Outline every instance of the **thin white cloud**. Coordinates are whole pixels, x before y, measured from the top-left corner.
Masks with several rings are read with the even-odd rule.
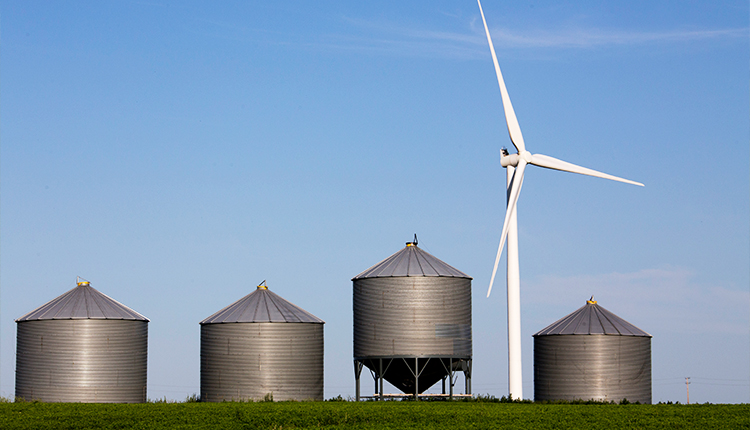
[[[497,45],[511,48],[586,48],[611,46],[638,45],[653,43],[681,43],[706,40],[748,37],[748,29],[734,29],[654,32],[633,32],[614,30],[572,28],[556,31],[531,31],[523,33],[517,33],[509,29],[499,29],[491,30],[493,40]]]
[[[663,43],[685,43],[706,40],[714,40],[746,38],[750,35],[750,28],[697,30],[635,31],[573,27],[538,30],[533,29],[520,31],[509,28],[490,28],[490,30],[496,49],[562,48],[579,49],[615,46],[630,46]],[[406,54],[410,55],[419,54],[468,58],[485,57],[486,41],[482,24],[475,19],[468,23],[467,33],[449,32],[410,28],[387,23],[381,23],[359,19],[343,18],[347,23],[370,35],[346,36],[330,34],[328,42],[339,48],[353,50],[357,49]]]
[[[455,24],[466,31],[439,31],[390,22],[368,20],[343,16],[337,18],[348,30],[342,28],[327,34],[309,34],[253,27],[235,23],[204,19],[200,19],[204,25],[198,31],[210,36],[253,43],[283,45],[316,50],[359,52],[368,52],[390,55],[461,59],[485,59],[488,49],[483,27],[477,16],[466,22],[459,17],[452,17]],[[629,46],[668,43],[676,44],[707,40],[730,40],[750,37],[750,28],[696,30],[673,30],[648,32],[568,26],[555,29],[527,29],[521,30],[504,27],[495,27],[490,29],[495,47],[500,52],[510,49],[581,49],[616,46]]]

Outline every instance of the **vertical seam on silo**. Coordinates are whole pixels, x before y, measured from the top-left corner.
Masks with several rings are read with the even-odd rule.
[[[279,296],[273,294],[267,291],[267,296],[269,297],[271,302],[276,308],[285,322],[294,322],[289,319],[297,318],[296,314],[287,307],[287,302]]]
[[[558,329],[559,333],[557,334],[562,334],[562,330],[563,331],[575,321],[575,318],[572,314],[569,318],[565,318],[562,320],[560,320],[560,328]],[[574,332],[575,332],[576,327],[573,328]]]
[[[604,312],[602,312],[602,316],[611,324],[618,333],[620,335],[622,335],[622,333],[618,327],[610,320]]]
[[[398,263],[403,257],[402,252],[399,252],[385,259],[376,265],[372,267],[368,274],[364,277],[390,276],[394,276],[393,275],[395,271],[395,267],[398,267]],[[390,269],[390,273],[388,272]]]
[[[380,266],[387,266],[387,262],[397,257],[398,253],[390,256],[382,260],[378,263],[372,266],[363,272],[359,274],[356,278],[365,278],[373,276],[378,276],[378,273],[374,273],[375,269],[379,269],[381,273],[384,269]]]
[[[424,276],[425,275],[425,271],[421,261],[420,260],[420,255],[416,249],[416,248],[411,252],[413,255],[417,265],[419,268],[420,274]],[[407,275],[411,274],[411,264],[409,264],[409,269]],[[408,262],[411,263],[411,257]]]
[[[255,307],[253,314],[252,322],[259,322],[258,311],[263,307],[265,308],[267,313],[268,313],[267,305],[265,302],[265,297],[261,294],[263,293],[258,292],[259,297],[258,298],[256,302]],[[270,312],[268,315],[270,321]]]
[[[50,309],[52,311],[52,317],[53,319],[60,315],[64,310],[75,294],[73,293],[67,294],[60,298],[59,307],[57,303]]]
[[[41,319],[45,317],[49,311],[55,311],[56,304],[63,300],[65,297],[59,297],[54,299],[46,304],[30,312],[22,317],[20,318],[22,319],[27,316],[30,316],[37,312],[41,312],[34,319]],[[55,315],[53,312],[53,319]]]
[[[279,313],[285,322],[289,322],[286,316],[277,303],[273,299],[273,297],[270,297],[270,294],[266,294],[267,298],[266,303],[270,300],[273,305]],[[271,321],[270,314],[270,309],[269,312],[269,321]]]
[[[74,317],[76,314],[80,305],[82,301],[83,303],[84,308],[86,308],[86,298],[85,293],[81,292],[75,296],[71,297],[71,299],[78,299],[72,301],[70,313],[70,317]],[[80,288],[85,288],[83,287],[77,287]],[[86,316],[88,317],[88,313]],[[82,290],[77,290],[80,291]]]
[[[380,275],[389,276],[393,276],[395,271],[403,257],[403,253],[398,253],[385,260],[386,263],[379,272],[374,274],[376,276],[382,276]]]
[[[430,263],[429,259],[426,258],[426,256],[422,256],[426,264],[429,265],[436,274],[437,276],[441,276],[441,271],[439,270],[434,266]],[[424,275],[424,269],[422,269],[423,273]]]
[[[406,264],[406,271],[403,275],[395,273],[395,269],[393,275],[396,276],[407,276],[407,278],[410,274],[411,262],[411,250],[408,248],[405,249],[408,250],[402,254],[400,260],[404,260],[405,258]]]
[[[92,306],[94,305],[98,308],[101,313],[103,318],[107,319],[107,313],[103,307],[99,302],[95,294],[91,294],[90,289],[85,291],[89,294],[84,294],[84,297],[90,296],[93,303]],[[86,318],[90,318],[93,313],[89,311],[88,300],[86,300]],[[92,288],[90,287],[84,287],[87,288]]]
[[[216,318],[222,317],[222,322],[228,320],[231,322],[242,322],[246,311],[248,311],[250,307],[251,298],[250,297],[251,293],[230,305],[224,308],[218,312]],[[233,314],[235,316],[230,319]],[[251,319],[252,322],[252,316]]]

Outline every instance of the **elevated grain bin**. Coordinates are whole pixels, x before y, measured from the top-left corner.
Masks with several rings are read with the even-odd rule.
[[[201,400],[212,402],[248,400],[261,400],[270,396],[275,400],[324,400],[324,369],[323,365],[324,347],[324,321],[282,298],[268,289],[264,281],[255,291],[201,321]]]
[[[149,319],[89,286],[89,282],[80,280],[76,287],[53,300],[15,320],[17,324],[17,334],[15,395],[28,401],[37,400],[49,402],[141,403],[146,401],[148,328]]]
[[[533,335],[534,339],[534,384],[535,400],[590,400],[619,402],[624,399],[649,405],[652,400],[651,373],[651,335],[622,319],[597,304],[592,298],[584,306]]]
[[[404,248],[353,278],[353,351],[357,392],[359,398],[359,379],[363,366],[369,368],[376,381],[375,392],[383,398],[383,378],[404,393],[418,395],[442,379],[450,381],[450,394],[453,394],[453,373],[462,370],[466,378],[466,393],[470,394],[472,349],[471,278],[467,275],[419,248],[415,237],[414,242],[408,242]]]

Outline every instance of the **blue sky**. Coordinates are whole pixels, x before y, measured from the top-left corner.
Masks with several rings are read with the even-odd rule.
[[[250,292],[265,278],[273,291],[326,321],[326,397],[353,395],[351,278],[396,251],[417,232],[422,248],[473,277],[474,392],[499,396],[508,393],[504,276],[490,299],[484,298],[503,222],[505,171],[500,165],[499,148],[510,147],[497,83],[476,2],[290,2],[262,5],[239,2],[87,2],[73,3],[3,2],[0,12],[0,395],[13,396],[16,318],[75,286],[76,276],[150,318],[148,397],[180,399],[199,391],[199,321]],[[506,82],[529,150],[644,183],[645,188],[529,167],[519,205],[525,397],[533,397],[533,333],[580,307],[593,293],[601,305],[653,335],[653,401],[685,401],[684,377],[691,376],[691,402],[750,402],[750,203],[749,14],[747,2],[487,2],[483,5]]]

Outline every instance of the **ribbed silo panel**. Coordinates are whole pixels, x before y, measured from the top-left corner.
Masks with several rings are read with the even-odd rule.
[[[353,285],[354,337],[354,357],[358,359],[370,357],[450,357],[471,358],[472,352],[471,279],[448,277],[387,277],[355,279]]]
[[[251,399],[259,400],[272,393],[274,400],[324,400],[324,373],[323,366],[324,344],[323,323],[225,323],[221,324],[205,324],[201,326],[201,400],[214,402]]]
[[[618,402],[625,398],[631,402],[650,404],[652,400],[651,371],[651,338],[643,336],[595,335],[551,335],[534,337],[534,386],[535,400],[586,400],[613,401]]]
[[[29,400],[49,402],[137,403],[146,401],[148,331],[148,321],[78,319],[80,320],[48,320],[26,321],[17,324],[16,396]]]

